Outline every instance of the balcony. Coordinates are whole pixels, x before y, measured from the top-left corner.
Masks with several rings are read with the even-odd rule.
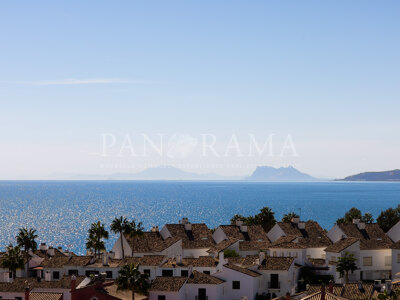
[[[195,300],[208,300],[208,296],[195,296]]]
[[[268,282],[268,288],[271,289],[275,289],[279,290],[280,288],[280,282]]]

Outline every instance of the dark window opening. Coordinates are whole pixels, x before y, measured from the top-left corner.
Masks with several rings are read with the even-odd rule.
[[[111,271],[106,271],[106,278],[111,279],[113,278],[113,272]]]
[[[210,275],[210,271],[203,271],[204,274]]]
[[[181,270],[181,277],[188,277],[188,270]]]
[[[69,270],[68,273],[69,276],[76,275],[74,276],[78,276],[79,275],[78,270]]]
[[[54,271],[53,274],[53,279],[59,279],[60,277],[60,273],[58,271]]]
[[[166,296],[164,295],[158,295],[158,300],[166,300]]]
[[[165,277],[172,277],[173,275],[173,270],[162,270],[162,276]]]
[[[240,281],[232,281],[232,289],[240,289]]]

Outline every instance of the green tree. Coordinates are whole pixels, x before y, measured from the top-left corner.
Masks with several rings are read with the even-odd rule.
[[[398,205],[397,208],[390,208],[381,212],[377,219],[378,224],[382,229],[385,232],[389,231],[392,227],[400,221],[400,205]]]
[[[370,223],[374,223],[374,219],[371,213],[365,213],[361,218],[361,220],[362,222],[370,224]]]
[[[246,223],[247,219],[247,218],[242,215],[238,214],[235,214],[230,220],[231,225],[235,225],[236,223],[236,221],[243,221],[243,223]]]
[[[353,273],[356,269],[357,271],[356,259],[353,254],[346,251],[343,257],[338,257],[338,261],[336,266],[336,270],[340,275],[340,277],[345,277],[345,280],[347,284],[349,281],[349,272]]]
[[[226,258],[230,258],[239,257],[240,255],[234,250],[233,250],[228,249],[224,250],[224,257]]]
[[[108,231],[105,229],[105,225],[98,221],[99,222],[92,223],[90,228],[88,231],[88,237],[86,241],[86,248],[93,251],[95,256],[96,257],[100,256],[101,250],[105,250],[105,246],[104,239],[108,239],[109,235]]]
[[[295,212],[290,212],[286,214],[285,214],[282,219],[281,221],[285,223],[289,223],[291,222],[293,218],[299,218],[299,214],[298,216]]]
[[[24,259],[19,246],[15,246],[14,248],[12,244],[10,244],[7,248],[6,252],[3,256],[1,263],[1,267],[9,269],[10,272],[12,272],[12,278],[15,279],[16,277],[16,273],[17,269],[21,269],[24,268]]]
[[[121,246],[122,255],[122,259],[124,259],[125,258],[123,242],[123,234],[125,233],[129,233],[130,231],[131,225],[126,218],[121,216],[122,217],[116,218],[112,221],[110,228],[113,233],[118,234],[120,234]]]
[[[28,276],[30,258],[29,251],[35,251],[37,248],[37,244],[36,240],[38,237],[35,229],[31,228],[24,227],[19,229],[18,235],[16,236],[17,244],[20,248],[24,250],[24,252],[26,260],[26,276]]]
[[[135,292],[143,293],[147,293],[149,287],[148,274],[142,274],[139,270],[139,265],[134,265],[136,264],[132,263],[122,267],[119,271],[119,275],[116,280],[118,290],[130,290],[132,293],[132,300],[136,299],[135,298]]]
[[[276,222],[274,215],[274,213],[269,207],[265,207],[260,210],[260,213],[254,216],[255,222],[257,224],[262,226],[267,233],[275,224]]]

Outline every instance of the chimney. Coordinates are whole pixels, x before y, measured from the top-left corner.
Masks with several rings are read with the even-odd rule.
[[[48,248],[47,247],[46,243],[41,243],[40,246],[39,250],[40,249],[42,251],[47,251]]]
[[[265,259],[265,253],[264,252],[260,252],[259,255],[259,261],[261,265]]]
[[[290,294],[288,291],[286,294],[286,300],[290,300],[291,298]]]
[[[47,254],[50,256],[54,256],[55,255],[55,251],[53,247],[50,246],[47,251]]]
[[[291,220],[292,223],[294,223],[298,224],[300,222],[300,218],[298,217],[293,217]]]
[[[180,220],[180,224],[186,225],[185,224],[189,223],[188,218],[182,218],[181,222]]]
[[[321,300],[325,300],[326,296],[325,298],[326,295],[325,286],[324,282],[321,286]]]
[[[151,232],[159,232],[159,227],[157,226],[153,226],[151,230]]]
[[[30,291],[29,287],[26,287],[25,290],[25,300],[29,300],[30,298]]]
[[[299,222],[298,224],[298,228],[301,229],[305,229],[305,222]]]
[[[219,253],[219,259],[217,267],[217,270],[220,271],[222,270],[222,266],[226,264],[228,262],[224,257],[224,252],[222,251],[220,252]]]
[[[333,288],[334,284],[333,286],[333,281],[331,280],[330,279],[329,284],[328,291],[331,293],[333,293]]]
[[[241,220],[236,220],[235,223],[235,225],[239,227],[243,225],[243,221]]]
[[[72,275],[71,280],[71,292],[75,290],[76,288],[76,276],[74,275]]]
[[[247,232],[248,232],[248,227],[245,225],[241,225],[240,227],[240,231],[244,233]]]
[[[185,223],[184,225],[185,231],[192,231],[192,224],[190,223]]]
[[[103,266],[108,266],[109,264],[109,262],[108,253],[102,253],[102,262]]]
[[[46,271],[45,276],[45,281],[51,281],[51,272],[50,271]]]
[[[357,226],[359,230],[364,230],[366,225],[364,222],[360,222],[356,224],[358,225]]]
[[[352,220],[353,224],[358,224],[360,221],[360,219],[354,219]]]
[[[176,263],[180,265],[182,265],[182,256],[180,255],[176,255]]]

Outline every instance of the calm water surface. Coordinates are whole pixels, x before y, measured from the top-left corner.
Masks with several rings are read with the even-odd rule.
[[[234,213],[239,213],[245,215],[254,214],[264,206],[271,206],[278,220],[287,212],[294,211],[301,214],[303,220],[316,219],[325,229],[330,229],[337,218],[341,217],[349,208],[356,206],[364,212],[370,212],[376,218],[383,209],[396,206],[400,203],[400,183],[319,182],[315,183],[262,183],[240,182],[192,182],[88,181],[0,181],[0,251],[9,243],[15,241],[15,236],[19,227],[24,226],[34,227],[38,232],[39,240],[54,246],[61,246],[83,254],[85,250],[85,240],[90,223],[100,220],[109,226],[114,217],[122,215],[142,221],[147,230],[154,225],[161,226],[166,223],[176,222],[183,217],[188,217],[191,222],[204,222],[212,228],[220,224],[226,224]],[[112,233],[106,245],[111,248],[116,238]]]

